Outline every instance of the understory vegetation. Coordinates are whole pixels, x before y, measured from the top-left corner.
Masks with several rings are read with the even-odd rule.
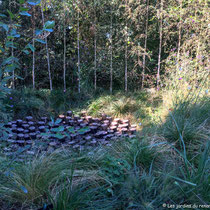
[[[11,92],[10,99],[15,104],[12,112],[14,119],[29,114],[39,118],[43,113],[64,112],[70,109],[76,113],[80,110],[86,110],[91,114],[97,116],[104,112],[114,117],[130,118],[132,122],[138,123],[139,131],[137,139],[120,139],[111,146],[107,147],[100,147],[93,151],[78,153],[61,148],[50,154],[44,153],[22,163],[7,158],[1,154],[1,170],[0,189],[1,209],[27,209],[102,209],[164,209],[163,204],[180,205],[187,204],[208,205],[210,200],[210,169],[209,118],[210,103],[205,90],[201,90],[199,96],[195,99],[195,93],[188,91],[187,97],[183,98],[174,91],[170,92],[171,102],[164,91],[151,94],[147,91],[126,94],[118,92],[112,95],[103,94],[97,97],[86,96],[86,101],[67,92],[57,91],[50,93],[46,91],[33,91],[25,88],[21,93],[17,91]],[[68,104],[65,108],[65,101],[74,101]],[[168,104],[163,102],[167,99]],[[25,105],[21,100],[26,101]],[[27,110],[28,103],[30,106]],[[55,104],[58,109],[54,108]]]
[[[210,209],[210,118],[209,75],[209,5],[207,0],[92,0],[61,0],[0,0],[0,206],[0,210],[101,210],[149,210],[180,209]],[[89,115],[82,119],[82,113]],[[94,126],[92,122],[99,125]]]

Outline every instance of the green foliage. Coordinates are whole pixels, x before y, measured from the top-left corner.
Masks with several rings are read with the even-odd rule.
[[[89,104],[88,109],[88,113],[95,116],[105,113],[114,116],[125,116],[133,113],[138,110],[139,106],[138,102],[136,98],[137,97],[132,94],[125,96],[124,97],[122,93],[117,93],[111,96],[108,95],[102,96],[94,100]]]
[[[89,174],[76,171],[72,175],[72,166],[69,161],[69,156],[60,151],[57,151],[47,156],[43,155],[35,158],[30,162],[21,164],[17,164],[14,168],[10,168],[9,173],[2,174],[3,178],[0,184],[0,194],[4,196],[2,198],[15,203],[22,203],[25,207],[32,203],[42,207],[48,201],[47,199],[49,194],[56,196],[61,196],[61,193],[59,194],[61,187],[68,187],[61,181],[65,178],[72,179],[72,176],[74,176],[73,185],[81,182],[77,181],[77,178],[83,177],[87,180],[93,176],[94,172]]]
[[[159,209],[164,201],[167,195],[165,194],[168,192],[161,191],[165,188],[164,187],[161,176],[156,176],[150,172],[148,173],[144,171],[142,172],[139,171],[135,173],[131,171],[129,175],[127,177],[126,181],[123,183],[121,191],[122,195],[122,209],[125,205],[128,209],[146,209],[144,210],[151,209]]]
[[[31,115],[38,119],[41,116],[48,116],[57,117],[58,114],[64,113],[69,110],[83,108],[84,106],[91,97],[92,96],[88,96],[78,95],[67,90],[65,93],[61,90],[54,90],[51,92],[45,89],[37,90],[26,88],[21,90],[11,90],[11,94],[6,96],[2,101],[4,109],[16,118],[23,118],[28,115]]]
[[[127,161],[122,159],[113,157],[109,155],[106,155],[101,162],[102,166],[100,171],[100,175],[106,179],[107,179],[113,184],[111,185],[116,185],[124,181],[127,175],[128,171],[130,168],[130,166]]]
[[[27,2],[27,3],[33,6],[37,5],[41,3],[41,0],[30,0],[28,1]]]
[[[21,118],[24,116],[31,115],[35,117],[46,113],[44,100],[41,99],[41,97],[39,97],[39,95],[38,91],[34,91],[29,89],[25,89],[21,91],[15,91],[17,90],[12,91],[5,101],[5,104],[9,104],[10,108],[9,107],[8,111],[12,111],[14,117]]]
[[[174,169],[173,173],[171,173],[166,175],[167,177],[172,178],[173,182],[173,187],[175,187],[172,194],[171,195],[171,199],[175,201],[192,203],[193,201],[197,200],[198,193],[201,196],[198,201],[199,202],[205,203],[210,198],[209,195],[210,190],[209,183],[209,177],[210,179],[209,170],[209,159],[210,155],[209,146],[209,142],[205,143],[199,148],[203,151],[199,151],[199,154],[194,156],[191,161],[188,159],[186,155],[184,155],[183,151],[175,150],[182,159],[183,157],[183,162],[184,162],[181,166]],[[193,162],[194,157],[195,158],[197,159],[197,163],[195,165]]]
[[[104,108],[106,108],[106,109],[110,107],[110,105],[114,99],[114,97],[109,95],[104,95],[106,96],[102,96],[94,100],[89,104],[88,109],[88,113],[89,113],[95,116],[100,114],[104,112]]]
[[[70,101],[73,99],[71,99],[72,95],[71,92],[67,91],[65,94],[63,91],[64,90],[55,90],[49,95],[48,102],[50,107],[55,110],[59,113],[59,112],[66,111],[70,109],[71,105]]]
[[[112,107],[113,111],[113,114],[116,116],[121,116],[127,114],[131,112],[131,113],[136,111],[137,109],[137,107],[136,102],[131,100],[132,99],[120,98],[118,101],[114,102]]]
[[[98,115],[101,111],[101,110],[103,107],[103,105],[99,99],[98,101],[94,101],[93,104],[92,102],[90,106],[89,104],[89,107],[88,112],[92,115]]]
[[[29,51],[26,49],[29,49],[34,52],[35,48],[29,43],[21,50],[17,43],[16,39],[20,39],[21,36],[18,31],[18,27],[22,27],[18,24],[18,14],[25,16],[32,16],[25,10],[21,9],[21,7],[17,8],[16,9],[17,14],[13,14],[10,6],[10,10],[7,9],[10,19],[9,24],[4,18],[2,22],[0,22],[0,28],[3,29],[3,32],[5,39],[2,39],[0,45],[5,47],[0,47],[0,57],[1,61],[0,68],[0,139],[5,138],[7,131],[3,126],[2,122],[7,116],[7,112],[8,105],[5,101],[6,96],[11,93],[9,82],[12,78],[12,85],[14,89],[15,85],[15,78],[22,79],[22,78],[16,75],[15,72],[16,69],[20,69],[20,62],[19,55],[23,52],[29,55]],[[17,111],[20,109],[25,110],[25,114],[36,111],[39,107],[37,106],[42,106],[41,101],[37,101],[36,98],[30,98],[29,101],[22,99],[20,103],[19,102],[19,107],[15,107]],[[47,21],[45,26],[48,30],[54,28],[54,21]],[[33,5],[37,5],[36,3],[31,1],[29,4]],[[1,17],[5,18],[7,16],[3,14]],[[20,4],[26,3],[25,1],[21,1]],[[16,56],[14,56],[14,50],[16,50]],[[32,110],[28,110],[32,108]],[[40,30],[43,31],[44,29]]]
[[[200,150],[198,157],[196,157],[198,160],[198,162],[196,166],[192,166],[194,167],[191,170],[190,166],[185,170],[188,170],[187,176],[182,174],[182,169],[180,169],[180,171],[182,175],[182,179],[189,182],[196,184],[192,186],[190,186],[186,184],[183,187],[182,185],[182,189],[185,188],[183,191],[187,193],[183,193],[189,200],[193,201],[194,197],[195,199],[195,194],[201,194],[203,199],[205,200],[209,200],[210,198],[209,191],[210,193],[210,176],[208,172],[209,172],[210,168],[209,160],[210,154],[210,146],[209,141],[208,143],[203,145],[203,148],[201,148],[202,152]]]
[[[200,148],[199,155],[195,156],[196,160],[196,164],[186,159],[181,150],[175,150],[177,153],[170,156],[168,151],[164,151],[165,143],[161,143],[149,145],[136,139],[134,142],[124,141],[117,144],[110,148],[102,148],[96,151],[91,154],[85,153],[79,156],[66,150],[56,151],[49,155],[43,155],[35,158],[30,162],[19,163],[14,164],[3,173],[0,174],[0,194],[3,201],[9,201],[17,206],[22,206],[22,208],[35,208],[47,206],[52,204],[55,209],[67,209],[71,208],[78,209],[92,208],[97,209],[101,209],[105,208],[112,209],[124,208],[131,209],[162,209],[162,203],[173,202],[177,204],[188,203],[192,202],[198,204],[202,201],[204,203],[209,200],[209,143]],[[4,158],[0,159],[4,163],[8,162]],[[176,161],[181,158],[183,163]],[[163,165],[159,166],[161,162]],[[170,165],[169,169],[167,165]]]
[[[145,1],[137,2],[133,1],[126,5],[121,1],[82,1],[76,6],[70,1],[59,1],[45,2],[43,6],[45,14],[50,21],[46,21],[42,29],[27,27],[33,22],[34,26],[42,24],[39,6],[41,0],[19,0],[20,8],[14,8],[13,4],[8,5],[9,1],[1,1],[0,6],[4,14],[0,14],[0,37],[0,110],[0,139],[7,139],[8,130],[3,127],[3,122],[11,117],[16,118],[22,118],[26,115],[32,115],[36,118],[43,116],[55,116],[68,110],[79,111],[87,107],[89,114],[96,116],[105,113],[114,117],[119,116],[142,124],[142,130],[135,139],[120,139],[110,147],[102,147],[79,154],[69,150],[61,150],[48,154],[38,154],[29,162],[18,163],[14,160],[28,148],[22,148],[15,153],[11,160],[0,156],[0,209],[31,209],[46,208],[51,205],[56,209],[163,209],[162,203],[181,204],[208,204],[210,199],[209,156],[210,152],[209,137],[209,113],[210,107],[208,89],[208,24],[208,8],[207,1],[180,1],[165,1],[162,14],[158,7],[160,2],[150,1],[149,5],[148,28],[144,27],[146,14]],[[67,84],[70,88],[65,91],[58,89],[51,91],[44,89],[48,84],[48,79],[46,56],[40,44],[46,44],[45,37],[49,37],[48,42],[53,82],[59,89],[63,83],[63,73],[61,66],[65,65],[63,61],[63,34],[65,30],[66,36],[67,59],[66,66]],[[150,89],[133,92],[141,87],[142,79],[142,56],[146,54],[145,87],[151,87],[155,85],[157,69],[159,38],[159,18],[163,17],[163,37],[160,74],[161,78],[160,90]],[[70,128],[66,131],[63,126],[59,126],[61,120],[51,120],[50,125],[55,127],[45,133],[46,139],[55,138],[61,139],[75,132],[74,128]],[[125,84],[125,57],[128,73],[128,88],[132,92],[109,95],[104,91],[110,84],[110,47],[112,47],[113,81],[113,90],[120,90]],[[81,72],[80,72],[82,94],[74,92],[78,84],[77,63],[77,32],[78,22],[80,31],[79,35]],[[36,83],[39,91],[23,88],[30,87],[31,79],[30,70],[33,64],[29,57],[32,52],[36,52],[35,73]],[[94,79],[94,42],[96,34],[96,62],[97,90],[93,95]],[[110,14],[112,8],[113,26],[112,42],[110,42]],[[36,42],[36,49],[31,43],[33,37]],[[11,91],[10,87],[15,87],[20,90]],[[64,5],[66,10],[70,14],[63,14]],[[77,131],[83,134],[88,128]],[[56,30],[50,35],[56,23]],[[24,65],[28,70],[22,70]],[[147,40],[147,47],[143,45]],[[125,56],[125,48],[128,52]]]
[[[66,129],[65,130],[64,126],[59,126],[59,125],[62,120],[60,119],[56,119],[58,120],[54,121],[53,118],[51,118],[51,122],[49,122],[49,125],[52,127],[56,125],[59,127],[57,127],[49,129],[48,130],[47,128],[45,133],[41,133],[41,134],[45,139],[56,138],[62,140],[60,139],[70,138],[70,134],[74,133],[83,134],[90,128],[86,127],[81,128],[76,131],[74,128],[75,127],[69,127]]]
[[[169,142],[175,142],[179,140],[181,135],[184,141],[187,145],[191,143],[194,144],[200,142],[200,139],[208,139],[208,137],[209,131],[208,133],[209,121],[210,117],[209,114],[210,104],[208,99],[201,98],[195,103],[191,100],[190,99],[176,105],[171,114],[173,118],[169,115],[166,120],[166,121],[161,127],[161,131],[165,137]]]
[[[79,18],[81,38],[80,43],[80,71],[81,87],[84,92],[93,92],[95,75],[95,49],[96,51],[96,66],[97,88],[96,92],[100,92],[109,87],[110,79],[110,36],[110,16],[112,8],[113,24],[114,29],[112,39],[113,59],[113,86],[114,90],[124,89],[125,77],[125,47],[127,47],[127,57],[126,61],[128,72],[128,90],[139,90],[142,86],[141,82],[143,66],[141,57],[146,55],[145,78],[144,83],[146,87],[154,87],[156,78],[156,69],[158,61],[159,31],[159,21],[161,16],[163,19],[163,37],[160,74],[161,78],[169,80],[175,89],[178,87],[180,77],[191,86],[197,86],[208,73],[208,27],[206,27],[208,20],[208,3],[203,1],[197,2],[195,0],[188,2],[168,1],[164,3],[163,11],[159,10],[160,2],[149,1],[148,28],[146,23],[147,17],[147,10],[145,2],[138,2],[126,3],[119,0],[100,3],[91,1],[81,2],[79,6],[74,4],[70,1],[53,1],[49,6],[49,2],[42,2],[44,14],[50,21],[45,21],[43,30],[30,27],[42,24],[40,5],[40,1],[33,0],[29,1],[24,0],[20,2],[20,8],[15,7],[13,4],[9,5],[9,1],[5,1],[0,5],[2,13],[0,16],[1,20],[0,25],[3,39],[0,43],[0,57],[3,58],[2,50],[7,58],[13,49],[15,49],[15,55],[21,56],[20,63],[28,67],[27,76],[24,85],[28,87],[31,83],[31,79],[30,70],[33,64],[33,59],[28,59],[28,55],[34,50],[32,47],[31,38],[35,38],[37,51],[41,52],[35,56],[35,65],[36,71],[35,75],[37,87],[44,88],[48,85],[48,78],[46,56],[45,51],[40,43],[46,44],[45,37],[49,36],[48,32],[52,32],[55,25],[59,25],[48,40],[53,82],[57,88],[63,87],[63,71],[61,67],[63,64],[63,50],[64,46],[63,33],[66,32],[66,54],[70,58],[66,63],[66,72],[68,76],[66,80],[67,85],[71,90],[75,90],[78,85],[77,64],[77,12],[80,7],[84,8],[83,14]],[[16,69],[16,75],[25,75],[21,69]],[[161,80],[162,86],[166,86],[165,80]],[[33,29],[35,33],[35,37],[31,37]],[[17,83],[19,79],[15,79],[17,85],[24,86]],[[96,50],[94,43],[96,37]],[[19,55],[18,51],[24,52]],[[22,40],[27,40],[27,44]],[[146,41],[147,46],[144,46]]]
[[[55,183],[58,176],[62,167],[59,165],[55,165],[56,161],[55,157],[56,153],[47,158],[43,156],[38,159],[35,159],[31,162],[27,164],[21,165],[17,165],[17,167],[11,171],[10,176],[6,177],[7,181],[5,183],[1,183],[0,192],[4,194],[5,199],[9,201],[25,203],[26,202],[32,202],[36,203],[41,204],[45,196],[44,195],[50,186],[52,186],[53,182]]]
[[[145,169],[145,170],[148,169],[154,160],[157,156],[157,149],[160,145],[161,147],[161,143],[159,144],[150,145],[145,139],[140,139],[139,138],[130,140],[129,139],[125,139],[125,143],[124,141],[123,144],[120,142],[116,142],[111,150],[111,153],[119,158],[121,158],[127,161],[129,165],[135,168],[141,167]],[[161,153],[159,153],[158,158],[160,158],[161,157]]]
[[[89,183],[91,182],[87,179],[82,180],[82,179],[77,182],[79,182],[76,186],[73,181],[74,175],[76,176],[73,171],[71,175],[66,177],[66,179],[64,179],[62,187],[59,186],[57,191],[54,197],[54,200],[51,199],[55,210],[72,209],[83,209],[93,207],[93,200],[98,198],[101,190],[100,186],[95,185],[94,183]]]

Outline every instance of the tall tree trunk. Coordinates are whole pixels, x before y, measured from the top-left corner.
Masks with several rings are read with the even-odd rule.
[[[111,41],[110,48],[110,92],[112,95],[113,89],[113,62],[112,64],[113,60],[112,62],[113,58],[113,45],[112,47],[113,43],[112,37],[113,29],[113,22],[112,11],[113,9],[111,4],[111,16],[110,31],[110,43]]]
[[[63,78],[64,82],[63,80],[64,84],[64,91],[66,91],[66,18],[65,20],[66,13],[65,15],[66,11],[65,6],[65,2],[63,2],[64,6],[63,4],[64,8],[64,32],[63,30],[64,36],[64,53],[63,57],[64,55],[63,60]]]
[[[145,35],[145,41],[144,46],[145,52],[143,56],[143,66],[142,81],[142,90],[144,87],[145,74],[146,60],[146,54],[145,54],[147,50],[147,44],[148,28],[148,24],[149,8],[149,0],[147,0],[147,9],[146,20]]]
[[[97,86],[97,37],[96,22],[96,7],[95,9],[95,13],[94,28],[94,86],[96,92]]]
[[[127,42],[126,40],[125,53],[125,92],[129,91],[128,90],[128,74],[127,67],[128,53],[128,49]]]
[[[180,8],[180,14],[179,14],[180,16],[178,26],[178,39],[177,54],[177,61],[176,76],[178,72],[180,67],[180,53],[181,39],[181,28],[182,30],[181,25],[182,21],[181,23],[182,19],[181,16],[182,4],[182,0],[179,0]]]
[[[78,47],[77,45],[78,49],[78,92],[80,93],[81,92],[80,81],[80,41],[79,40],[80,36],[80,32],[79,17],[79,11],[78,9],[78,13],[77,26],[78,24],[77,29],[77,43]]]
[[[13,80],[12,84],[12,88],[15,89],[15,73],[13,69],[12,74],[12,82]],[[11,54],[13,58],[14,56],[14,50],[12,47],[11,51]],[[13,40],[12,42],[12,46],[13,46]]]
[[[157,77],[157,89],[159,89],[160,77],[160,73],[161,59],[162,43],[163,23],[163,13],[162,15],[163,9],[163,0],[160,0],[160,30],[159,28],[160,32],[160,36],[159,49],[158,62]]]
[[[32,65],[32,77],[33,89],[35,89],[35,10],[33,7],[32,25],[33,25],[33,40],[32,44],[34,49],[33,53],[33,57],[32,60],[33,58]]]
[[[126,29],[125,34],[126,32],[125,36],[126,40],[125,45],[125,92],[127,92],[128,88],[128,82],[127,67],[128,53],[128,36],[127,23],[127,19],[126,21]],[[127,5],[127,0],[126,1],[126,7]]]
[[[33,61],[32,74],[33,85],[33,89],[35,89],[35,50],[33,52]],[[33,37],[33,43],[32,44],[34,48],[35,49],[35,40]],[[33,36],[35,36],[35,28],[33,31]]]
[[[50,88],[51,92],[53,90],[52,85],[51,70],[50,63],[50,59],[48,45],[47,37],[45,37],[46,47],[47,57],[48,71],[49,76]],[[43,26],[44,28],[45,20],[44,19],[43,6],[41,1],[41,10],[42,20]]]
[[[195,87],[198,87],[198,82],[197,75],[199,72],[200,66],[199,62],[201,62],[198,60],[202,59],[198,57],[202,57],[200,55],[200,38],[199,36],[197,42],[196,57],[196,65],[194,69],[195,69],[194,72],[194,83]],[[195,18],[197,21],[197,12],[195,9]],[[199,31],[203,31],[202,27],[200,27]],[[203,7],[205,5],[204,3]],[[200,1],[199,2],[200,4]]]
[[[12,75],[12,89],[15,89],[15,73],[13,68]],[[11,56],[14,57],[14,49],[12,46],[11,51]],[[10,0],[9,3],[9,9],[12,13],[11,8],[11,4],[12,4]],[[10,25],[12,25],[12,19],[10,16]],[[12,45],[13,47],[13,42],[14,38],[12,40]]]
[[[142,65],[140,59],[140,43],[138,43],[137,59],[138,65],[140,68]],[[135,90],[139,89],[137,88],[136,86]],[[137,77],[138,79],[138,76]],[[137,82],[138,84],[138,81]]]

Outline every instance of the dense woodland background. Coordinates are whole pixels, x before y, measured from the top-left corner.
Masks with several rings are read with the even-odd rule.
[[[7,16],[0,16],[1,20],[9,25],[8,31],[1,27],[1,35],[0,46],[7,49],[1,55],[0,60],[5,56],[18,57],[19,68],[14,70],[13,74],[15,75],[9,84],[14,88],[32,87],[37,89],[44,88],[54,89],[59,88],[81,91],[105,90],[137,90],[144,87],[165,86],[165,77],[175,80],[182,77],[189,86],[193,81],[197,86],[208,70],[208,58],[209,22],[208,4],[206,0],[179,0],[167,1],[161,0],[157,1],[149,0],[127,0],[123,1],[119,0],[99,1],[95,0],[81,1],[70,1],[66,0],[60,1],[38,1],[33,5],[23,1],[3,0],[0,5],[1,12]],[[55,21],[54,29],[41,32],[44,20]],[[6,36],[14,31],[21,36],[8,37],[6,44]],[[20,51],[24,49],[28,42],[33,46],[20,54]],[[14,42],[14,46],[10,46],[8,42]],[[12,71],[7,73],[12,76]]]

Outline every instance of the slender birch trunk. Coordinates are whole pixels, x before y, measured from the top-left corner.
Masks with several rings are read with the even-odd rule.
[[[80,40],[79,42],[80,35],[80,31],[79,16],[79,9],[78,11],[78,15],[77,26],[78,24],[77,31],[77,38],[78,52],[78,92],[80,93],[81,92],[80,81]]]
[[[52,85],[51,71],[50,64],[50,59],[48,45],[47,37],[45,37],[46,47],[47,58],[48,70],[49,77],[50,87],[51,92],[53,90]],[[41,1],[41,12],[42,18],[43,28],[45,23],[44,19],[43,6]]]
[[[198,87],[198,82],[197,75],[199,72],[200,67],[199,62],[200,57],[199,59],[200,49],[200,38],[198,38],[197,43],[196,58],[196,65],[194,73],[194,81],[195,87]],[[195,11],[195,18],[197,21],[197,11]],[[203,31],[202,27],[201,26],[199,31]]]
[[[182,4],[182,0],[179,0],[180,8],[180,12],[179,16],[180,14],[180,19],[178,25],[178,44],[177,49],[178,47],[177,52],[177,69],[176,74],[177,76],[177,72],[179,71],[180,66],[179,65],[180,57],[180,53],[181,39],[181,28],[182,30],[181,25],[181,14]]]
[[[127,71],[128,73],[127,68],[128,52],[128,49],[127,42],[126,40],[125,53],[125,92],[129,91],[128,90],[128,74]]]
[[[161,59],[162,43],[163,23],[163,17],[162,19],[163,13],[162,15],[163,9],[163,0],[161,0],[160,5],[161,3],[160,8],[161,6],[160,11],[160,36],[159,49],[158,62],[157,77],[157,89],[159,89],[160,77],[160,73]]]
[[[126,32],[125,36],[126,40],[125,47],[125,91],[126,93],[128,89],[128,85],[127,82],[128,84],[127,71],[127,66],[128,52],[128,36],[127,23],[127,19],[126,22],[126,27],[125,34]],[[125,4],[126,3],[127,6],[127,0],[126,0]]]
[[[94,86],[96,92],[97,86],[97,38],[96,23],[96,7],[95,9],[95,13],[94,28]]]
[[[35,50],[33,52],[33,61],[32,74],[33,85],[33,89],[35,89]],[[32,44],[34,48],[35,49],[35,40],[33,37],[33,43]],[[33,31],[33,36],[35,36],[35,28]]]
[[[65,12],[66,14],[65,3],[64,1],[64,32],[63,30],[64,36],[64,53],[63,57],[64,55],[63,60],[63,73],[64,87],[64,91],[66,91],[66,21],[65,16],[66,16]]]
[[[140,54],[140,43],[138,43],[138,47],[137,60],[138,60],[137,63],[138,61],[138,66],[141,67]],[[134,89],[137,90],[137,88]]]
[[[33,89],[35,89],[35,49],[33,52],[33,56],[32,60],[33,58],[32,63],[32,77]],[[33,7],[33,15],[32,19],[33,29],[33,38],[32,43],[34,50],[35,48],[35,21],[34,23],[35,19],[35,11]]]
[[[13,69],[12,74],[12,79],[13,83],[12,84],[12,88],[15,89],[15,73]],[[11,54],[13,58],[14,56],[14,50],[12,47],[11,51]],[[12,46],[13,46],[13,40],[12,42]]]
[[[113,22],[112,11],[113,9],[111,4],[111,18],[110,33],[110,43],[111,41],[110,50],[110,92],[112,95],[113,89],[113,62],[112,64],[113,56],[112,58],[113,54],[113,45],[112,47],[113,42],[112,38],[113,28]]]
[[[147,45],[148,29],[148,24],[149,8],[149,0],[147,0],[147,9],[146,20],[145,35],[145,41],[144,46],[145,52],[143,56],[143,66],[142,81],[142,90],[144,87],[145,74],[146,60],[146,54],[145,54],[147,50]]]
[[[15,73],[13,69],[12,74],[12,89],[15,89]],[[14,57],[14,48],[12,47],[11,50],[11,56]],[[11,1],[9,1],[9,9],[11,12]],[[10,16],[10,26],[12,24],[12,20]],[[12,40],[12,46],[13,46],[13,38]]]
[[[178,50],[177,55],[177,62],[179,65],[180,56],[180,52],[181,38],[181,22],[179,22],[179,26],[178,37],[178,45],[177,49],[178,47],[177,52]]]

